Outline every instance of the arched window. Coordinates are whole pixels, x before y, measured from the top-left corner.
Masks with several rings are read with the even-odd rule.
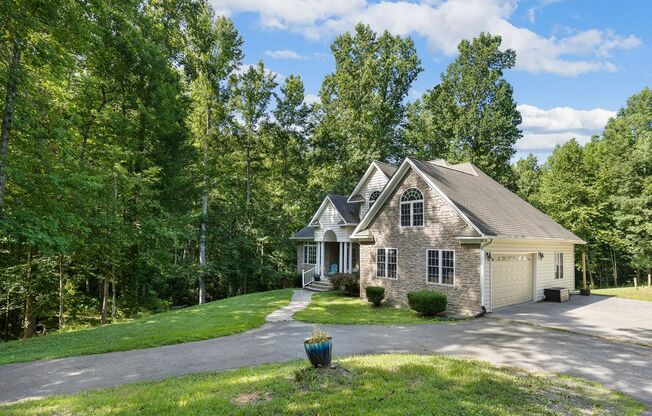
[[[369,197],[369,208],[371,208],[380,195],[380,191],[375,191],[371,193]]]
[[[400,224],[405,227],[422,226],[424,221],[423,200],[423,195],[417,188],[408,188],[402,195],[400,201]]]

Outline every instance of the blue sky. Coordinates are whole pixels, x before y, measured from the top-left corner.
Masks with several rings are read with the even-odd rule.
[[[440,75],[455,56],[458,40],[472,37],[483,31],[502,35],[504,46],[517,50],[517,67],[505,75],[512,86],[523,117],[524,138],[517,144],[518,158],[532,151],[544,161],[555,145],[574,137],[583,142],[601,131],[609,117],[625,104],[627,97],[652,84],[652,58],[650,54],[652,3],[647,1],[477,0],[370,1],[366,0],[211,0],[217,14],[230,15],[244,39],[245,63],[252,64],[262,59],[268,68],[282,75],[299,74],[304,81],[309,101],[318,93],[324,75],[334,69],[328,45],[337,34],[350,29],[359,21],[369,24],[378,31],[385,30],[414,39],[424,70],[414,84],[409,98],[414,99],[437,83]]]

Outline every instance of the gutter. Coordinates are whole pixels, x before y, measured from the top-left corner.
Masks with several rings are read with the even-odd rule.
[[[485,254],[484,247],[492,243],[494,238],[489,238],[488,241],[486,239],[484,242],[480,241],[481,269],[480,278],[482,311],[484,311],[480,314],[484,315],[487,311],[485,303]]]

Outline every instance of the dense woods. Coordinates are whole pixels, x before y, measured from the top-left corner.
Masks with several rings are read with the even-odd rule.
[[[434,82],[421,99],[408,103],[408,92],[422,69],[412,39],[374,31],[364,24],[335,38],[331,46],[335,69],[323,79],[318,104],[305,104],[303,82],[298,74],[280,78],[261,62],[245,66],[241,38],[231,19],[215,16],[209,4],[201,0],[54,1],[5,1],[0,11],[0,90],[2,118],[0,153],[0,330],[4,340],[100,322],[277,287],[296,281],[295,252],[288,237],[307,222],[326,192],[348,192],[373,159],[394,163],[407,156],[470,161],[586,240],[591,279],[597,285],[619,285],[648,272],[652,262],[652,93],[648,88],[633,96],[603,132],[584,147],[574,140],[558,147],[543,166],[532,156],[511,165],[521,121],[511,87],[502,74],[515,65],[515,52],[500,49],[501,38],[487,34],[460,43],[458,56],[437,81],[435,74],[421,74]]]

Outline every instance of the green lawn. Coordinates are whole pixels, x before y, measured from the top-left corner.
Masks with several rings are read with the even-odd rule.
[[[629,299],[648,301],[652,302],[652,288],[648,287],[640,287],[636,289],[632,287],[622,288],[598,289],[592,290],[592,293],[601,295],[614,296]]]
[[[574,415],[637,415],[645,411],[645,406],[626,396],[585,380],[547,374],[535,374],[512,368],[498,368],[482,362],[439,356],[394,355],[353,356],[339,361],[340,368],[313,370],[303,361],[241,369],[219,373],[188,376],[50,398],[0,407],[0,415],[153,415],[339,415]]]
[[[384,306],[379,308],[374,307],[369,303],[356,297],[345,296],[340,292],[327,292],[313,295],[310,305],[305,309],[295,314],[294,319],[312,323],[331,324],[403,324],[451,322],[443,318],[424,318],[419,316],[412,310],[405,308],[396,308]]]
[[[98,327],[54,334],[30,339],[0,343],[0,364],[4,364],[28,361],[144,348],[213,338],[242,332],[262,325],[267,314],[288,304],[293,294],[293,290],[285,289],[238,296],[187,308],[153,315],[144,318]]]

